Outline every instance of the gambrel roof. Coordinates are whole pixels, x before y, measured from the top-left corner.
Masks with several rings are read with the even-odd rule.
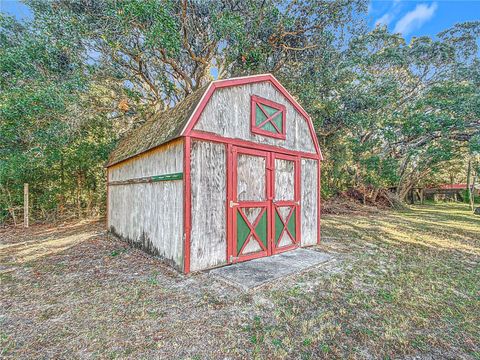
[[[263,74],[230,79],[214,81],[195,91],[180,102],[173,108],[166,110],[151,118],[144,124],[138,128],[132,130],[122,139],[117,147],[111,154],[108,161],[107,166],[108,167],[140,154],[157,147],[179,137],[187,135],[191,131],[207,102],[217,88],[241,85],[252,83],[269,81],[276,89],[282,93],[285,97],[293,106],[307,121],[317,154],[323,159],[318,145],[318,140],[314,131],[312,122],[308,114],[278,81],[272,74]]]
[[[110,155],[108,162],[107,167],[142,153],[159,146],[181,136],[181,133],[207,89],[208,85],[197,90],[188,96],[174,107],[154,115],[141,126],[130,131],[120,142],[114,151]]]

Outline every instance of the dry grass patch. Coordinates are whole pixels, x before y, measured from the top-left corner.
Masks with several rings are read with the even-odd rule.
[[[289,277],[250,292],[241,292],[203,273],[186,276],[177,273],[159,261],[106,235],[101,223],[79,223],[57,228],[42,226],[24,230],[0,230],[0,256],[1,292],[0,329],[1,358],[183,358],[187,359],[258,358],[426,358],[480,358],[479,339],[480,220],[458,205],[416,207],[409,212],[343,216],[329,215],[323,218],[322,230],[323,242],[317,249],[335,254],[337,261],[304,273]]]

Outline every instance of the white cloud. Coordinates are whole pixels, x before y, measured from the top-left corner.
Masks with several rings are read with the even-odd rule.
[[[393,19],[394,17],[395,16],[391,13],[387,13],[389,12],[385,13],[385,14],[375,21],[375,26],[382,25],[386,25],[388,26]]]
[[[388,11],[383,15],[375,21],[375,26],[382,25],[384,25],[389,26],[391,22],[395,19],[401,10],[402,6],[402,5],[399,0],[393,0]]]
[[[435,2],[429,5],[425,4],[421,4],[417,5],[415,9],[409,12],[402,17],[396,24],[394,30],[395,33],[402,33],[404,36],[416,29],[420,28],[422,25],[433,17],[438,7],[437,3]]]

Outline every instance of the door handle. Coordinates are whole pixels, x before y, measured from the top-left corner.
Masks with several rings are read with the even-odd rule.
[[[232,208],[235,206],[241,205],[240,204],[231,200],[230,201],[229,205],[231,209]]]

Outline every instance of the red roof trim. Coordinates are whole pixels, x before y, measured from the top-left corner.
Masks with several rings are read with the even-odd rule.
[[[182,133],[183,136],[188,136],[194,127],[208,102],[215,91],[218,88],[237,86],[253,83],[268,81],[279,91],[282,93],[293,106],[306,120],[309,128],[310,134],[314,143],[315,149],[321,160],[324,160],[318,143],[318,139],[314,130],[312,121],[308,114],[286,89],[282,86],[274,76],[270,74],[261,74],[263,75],[258,75],[215,81],[211,83],[191,117]]]

